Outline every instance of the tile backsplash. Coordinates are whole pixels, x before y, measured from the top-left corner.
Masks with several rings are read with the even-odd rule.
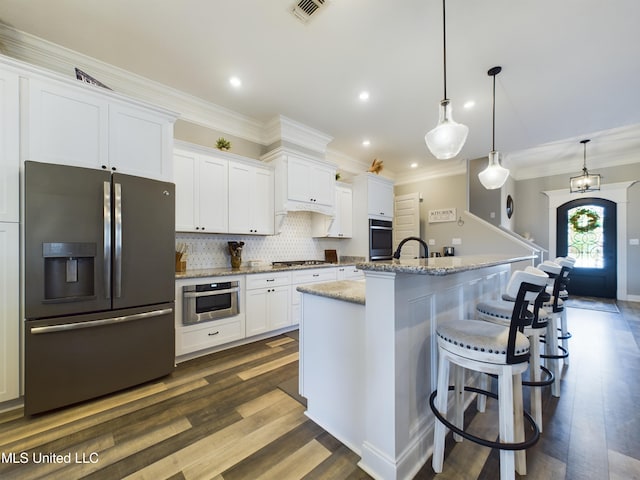
[[[230,258],[227,247],[227,241],[245,241],[242,256],[243,263],[254,260],[258,260],[270,263],[274,261],[295,260],[324,259],[324,249],[338,249],[341,240],[329,239],[319,239],[311,237],[311,212],[290,212],[284,219],[280,234],[269,236],[261,236],[214,234],[176,233],[176,242],[187,245],[187,269],[217,268],[230,266]]]

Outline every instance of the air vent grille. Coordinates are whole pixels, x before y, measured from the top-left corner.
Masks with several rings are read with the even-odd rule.
[[[308,23],[313,15],[317,14],[320,11],[329,3],[327,0],[300,0],[291,10],[294,16],[304,23]]]

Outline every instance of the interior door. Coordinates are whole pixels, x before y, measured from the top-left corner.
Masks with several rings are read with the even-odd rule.
[[[617,286],[617,232],[616,203],[608,200],[596,198],[581,198],[561,205],[557,210],[557,240],[556,251],[559,256],[571,256],[577,259],[574,269],[570,272],[568,290],[571,295],[616,298]]]
[[[113,276],[113,309],[157,304],[172,301],[174,297],[175,261],[175,186],[171,183],[115,173],[112,177],[113,185],[114,231]]]

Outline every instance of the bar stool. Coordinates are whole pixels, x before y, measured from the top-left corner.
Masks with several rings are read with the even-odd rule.
[[[559,337],[558,335],[559,325],[562,321],[562,316],[564,312],[564,303],[559,294],[562,290],[566,290],[566,280],[570,271],[568,267],[563,267],[556,263],[551,261],[544,261],[536,267],[548,274],[551,284],[547,288],[551,287],[550,298],[543,303],[543,307],[549,315],[547,326],[547,330],[542,341],[545,345],[545,353],[540,355],[545,361],[546,366],[552,373],[554,377],[554,381],[552,385],[552,394],[555,398],[560,396],[560,360],[565,360],[568,356],[568,351],[558,343]]]
[[[542,388],[553,384],[554,380],[553,373],[541,364],[540,338],[546,330],[549,316],[542,306],[543,302],[549,299],[549,295],[543,290],[538,294],[533,305],[529,305],[528,309],[532,316],[532,323],[524,328],[523,333],[529,339],[530,348],[529,371],[529,381],[522,381],[523,386],[532,387],[530,402],[531,413],[540,431],[543,431],[542,416]],[[479,319],[507,327],[510,325],[514,299],[509,300],[500,299],[481,302],[475,307]],[[483,411],[484,407],[483,401],[487,397],[481,396],[478,400],[478,410]],[[536,273],[541,271],[532,267],[526,267],[525,270]],[[541,372],[545,372],[546,378],[542,381]]]
[[[563,358],[563,363],[568,366],[569,364],[569,348],[568,341],[571,337],[571,333],[568,332],[567,321],[567,310],[564,308],[560,318],[560,329],[559,327],[560,335],[559,339],[561,341],[564,352],[566,352],[567,356]],[[576,260],[575,258],[567,256],[568,257],[558,257],[553,261],[562,267],[566,267],[570,272],[565,280],[565,288],[560,290],[558,294],[559,298],[564,302],[568,299],[569,295],[568,290],[568,283],[570,280],[570,273],[574,267]],[[549,288],[548,286],[548,290],[550,294],[552,293]]]
[[[527,369],[530,349],[529,340],[521,331],[533,321],[527,307],[545,287],[548,276],[542,272],[524,271],[513,272],[507,288],[507,293],[515,298],[510,323],[507,327],[480,320],[457,320],[445,322],[437,328],[439,359],[437,389],[430,395],[430,406],[436,418],[434,433],[434,446],[432,466],[436,473],[442,472],[444,456],[445,437],[449,429],[459,436],[488,447],[500,449],[500,476],[502,480],[515,478],[515,469],[521,474],[526,474],[525,449],[536,443],[540,434],[535,421],[522,407],[522,394],[521,373]],[[499,441],[495,442],[475,436],[463,430],[463,391],[479,393],[498,399],[499,419]],[[496,375],[498,379],[498,395],[474,387],[461,385],[464,375],[462,369]],[[447,420],[448,390],[455,391],[455,403],[454,422]],[[525,441],[524,418],[528,421],[533,431],[531,438]],[[454,386],[449,387],[450,364],[456,369]]]

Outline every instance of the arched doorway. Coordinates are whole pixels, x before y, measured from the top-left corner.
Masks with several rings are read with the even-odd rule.
[[[568,255],[576,258],[576,265],[571,274],[569,290],[572,295],[616,298],[617,286],[617,227],[616,202],[600,198],[581,198],[562,204],[557,208],[556,251],[558,256]]]

